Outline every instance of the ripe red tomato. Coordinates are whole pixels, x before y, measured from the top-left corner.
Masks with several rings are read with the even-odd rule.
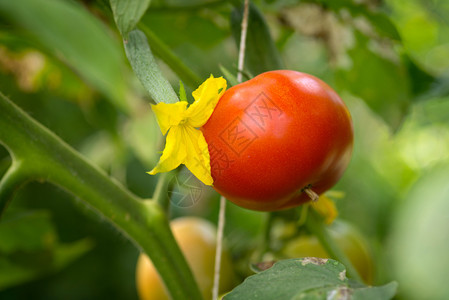
[[[353,143],[353,131],[351,118],[347,108],[336,92],[325,83],[316,77],[295,71],[281,70],[263,73],[250,80],[232,87],[222,96],[209,120],[201,129],[209,146],[211,161],[211,171],[214,182],[214,187],[218,192],[237,205],[250,209],[262,211],[274,211],[300,205],[310,199],[304,191],[307,187],[320,194],[329,189],[340,179],[350,160]]]

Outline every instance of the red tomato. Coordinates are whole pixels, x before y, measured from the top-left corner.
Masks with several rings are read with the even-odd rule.
[[[209,146],[211,161],[211,171],[214,182],[214,187],[218,192],[237,205],[250,209],[262,211],[274,211],[300,205],[310,199],[304,191],[307,187],[320,194],[329,189],[340,179],[350,160],[353,143],[353,131],[351,118],[348,109],[338,95],[325,83],[316,77],[295,71],[280,70],[267,72],[227,90],[218,103],[208,122],[201,129]]]

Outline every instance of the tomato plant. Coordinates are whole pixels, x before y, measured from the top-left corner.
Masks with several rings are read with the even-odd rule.
[[[449,51],[446,1],[281,1],[137,1],[68,1],[0,0],[0,299],[131,299],[137,297],[135,286],[135,260],[137,251],[147,254],[163,282],[158,288],[175,300],[203,300],[201,274],[195,278],[170,229],[169,217],[194,215],[208,220],[225,219],[224,239],[232,252],[233,267],[241,287],[226,295],[224,299],[288,299],[350,295],[355,300],[392,298],[396,290],[395,285],[366,287],[349,259],[341,249],[357,243],[331,235],[323,222],[336,215],[330,204],[322,201],[286,210],[303,202],[331,187],[345,171],[337,186],[346,196],[337,202],[338,216],[368,233],[374,253],[375,285],[397,280],[401,288],[395,299],[444,299],[449,293],[445,280],[449,269],[447,235],[447,210],[449,147]],[[183,164],[206,185],[213,184],[226,197],[249,210],[217,198],[217,194],[178,173],[151,175],[144,173],[158,166],[158,157],[162,164],[157,170],[162,173]],[[314,77],[289,70],[269,72],[237,85],[237,77],[284,69],[300,70],[328,80],[351,100],[351,119],[343,103],[329,87]],[[204,245],[192,267],[213,265]],[[284,257],[280,251],[289,248],[293,256],[332,256],[328,261]],[[253,274],[248,266],[281,259],[269,269]],[[299,253],[318,244],[313,233],[328,252]],[[356,128],[351,168],[346,169],[352,146],[352,119]],[[223,93],[223,98],[209,123],[203,128]],[[304,231],[311,235],[304,236],[286,243]],[[164,137],[167,151],[160,153]],[[268,214],[253,210],[278,211]],[[148,102],[160,107],[153,111]]]
[[[315,193],[320,194],[332,187],[341,177],[350,160],[353,142],[353,133],[351,117],[347,108],[337,93],[321,80],[311,75],[290,70],[280,70],[263,73],[250,80],[232,87],[222,96],[208,122],[201,129],[208,143],[211,159],[211,170],[215,189],[227,198],[240,206],[250,209],[264,211],[274,211],[299,205],[310,199],[305,190],[312,189]]]
[[[361,276],[364,281],[368,284],[372,284],[373,276],[373,261],[369,249],[367,241],[363,237],[358,230],[349,224],[341,221],[337,221],[328,229],[331,236],[349,259]],[[295,238],[286,243],[281,252],[289,258],[308,257],[330,258],[330,255],[326,251],[316,236],[312,235],[302,235]]]
[[[171,222],[171,227],[176,240],[185,256],[188,263],[200,288],[201,293],[205,299],[210,299],[211,295],[214,275],[214,271],[216,240],[216,228],[210,223],[203,219],[192,217],[182,217]],[[138,260],[136,274],[137,287],[140,299],[144,300],[148,300],[152,299],[156,300],[170,299],[160,278],[150,259],[145,254],[141,254]],[[220,278],[220,288],[221,292],[225,292],[232,288],[235,279],[228,254],[225,250],[222,255],[222,260]]]

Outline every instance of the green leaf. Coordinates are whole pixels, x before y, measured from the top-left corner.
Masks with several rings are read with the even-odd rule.
[[[34,280],[53,272],[60,270],[84,254],[91,249],[93,245],[91,240],[87,239],[83,239],[72,243],[64,244],[60,244],[48,211],[29,211],[27,212],[9,212],[0,223],[0,290]]]
[[[157,56],[173,70],[185,84],[189,86],[193,89],[196,89],[202,82],[198,75],[194,72],[187,66],[185,64],[181,58],[174,53],[172,51],[162,40],[145,25],[141,25],[140,28],[145,34],[148,39],[150,46],[153,51],[155,56]]]
[[[169,103],[174,103],[178,101],[178,97],[169,82],[163,76],[154,58],[145,35],[140,30],[134,30],[129,33],[128,39],[125,43],[125,48],[126,54],[135,73],[142,84],[156,103],[162,102]]]
[[[227,69],[224,66],[220,65],[220,69],[226,79],[230,84],[232,86],[234,86],[238,84],[238,82],[235,76]]]
[[[195,10],[190,11],[186,10],[182,10],[176,13],[168,11],[156,11],[150,10],[142,19],[142,23],[145,23],[157,36],[162,38],[167,45],[171,48],[177,48],[182,45],[187,44],[192,44],[201,49],[210,50],[214,47],[219,45],[229,35],[228,31],[217,24],[216,16],[214,20],[214,12],[210,11],[206,14],[200,14]]]
[[[112,9],[115,21],[119,30],[124,38],[127,39],[128,33],[135,28],[138,23],[148,8],[150,4],[151,0],[110,0],[110,4]]]
[[[246,43],[245,60],[245,65],[252,74],[257,75],[266,71],[283,69],[285,68],[279,53],[271,36],[267,25],[262,14],[255,5],[251,4],[250,3],[248,19],[248,27]],[[233,9],[231,16],[231,26],[232,32],[238,47],[240,43],[241,26],[243,15],[243,7]]]
[[[369,39],[360,32],[355,31],[356,44],[347,53],[351,60],[350,66],[341,67],[337,69],[335,77],[337,86],[341,89],[346,89],[354,95],[364,100],[372,110],[382,117],[394,130],[400,125],[406,113],[411,101],[410,84],[407,69],[398,57],[398,61],[391,60],[383,57],[369,48]]]
[[[233,63],[235,58],[222,44],[229,35],[229,29],[226,23],[220,22],[224,19],[219,12],[207,9],[184,9],[176,10],[175,14],[169,9],[155,9],[151,8],[145,15],[140,22],[139,27],[146,35],[151,48],[154,55],[163,61],[176,73],[186,86],[195,89],[211,74],[216,74],[218,71],[218,63]]]
[[[413,94],[418,97],[421,95],[428,93],[432,90],[437,83],[437,78],[424,70],[419,66],[408,56],[404,54],[404,61],[407,67],[411,82],[411,86]]]
[[[397,282],[391,282],[382,286],[364,287],[354,289],[352,296],[352,299],[357,300],[355,299],[366,300],[372,300],[391,299],[396,293],[398,286]]]
[[[147,112],[142,114],[137,117],[130,120],[125,129],[127,133],[125,143],[131,149],[136,156],[147,168],[151,168],[158,162],[160,155],[157,151],[162,138],[155,115],[149,109]]]
[[[449,208],[449,164],[447,163],[430,170],[421,178],[415,184],[399,203],[401,204],[397,209],[394,216],[390,238],[390,246],[387,251],[393,253],[389,259],[392,263],[392,275],[400,281],[402,298],[411,300],[426,299],[446,299],[449,294],[449,288],[447,281],[449,274],[449,258],[448,254],[449,244],[449,228],[448,224]]]
[[[0,256],[0,290],[3,290],[12,286],[19,285],[42,277],[58,271],[62,269],[90,250],[93,245],[91,240],[87,239],[83,239],[72,243],[66,244],[55,245],[53,251],[21,253],[12,257],[8,257]]]
[[[179,83],[180,84],[179,93],[179,97],[181,101],[183,101],[188,102],[186,93],[185,88],[181,80]]]
[[[0,224],[0,253],[7,254],[19,251],[32,251],[50,248],[56,243],[56,234],[50,220],[50,214],[45,211],[36,211],[32,212],[26,212],[5,217]]]
[[[388,6],[391,18],[395,23],[401,35],[403,48],[413,59],[419,65],[433,74],[440,75],[447,74],[449,67],[449,27],[447,22],[449,11],[448,1],[429,1],[413,0],[404,2],[387,0],[385,2]]]
[[[118,107],[124,111],[128,111],[128,104],[125,97],[127,88],[122,76],[124,62],[119,45],[106,30],[104,26],[79,4],[73,1],[63,1],[47,0],[43,1],[25,0],[12,1],[6,0],[0,0],[0,13],[30,33],[32,37],[51,53],[63,61],[73,69],[92,86],[105,95]]]
[[[380,10],[375,10],[362,3],[355,1],[349,0],[317,0],[316,2],[324,5],[328,8],[337,13],[339,13],[343,10],[349,12],[353,18],[364,17],[376,30],[381,36],[387,37],[391,39],[400,41],[401,38],[396,27],[389,17],[384,11]]]
[[[254,299],[264,300],[273,299],[281,299],[285,300],[292,299],[349,299],[341,297],[352,295],[350,299],[357,300],[375,299],[378,300],[390,299],[395,295],[397,283],[392,283],[379,287],[370,287],[357,283],[352,283],[346,278],[344,266],[335,260],[314,258],[302,258],[278,261],[273,267],[249,277],[241,284],[224,297],[224,300],[241,299],[245,299],[249,300]]]

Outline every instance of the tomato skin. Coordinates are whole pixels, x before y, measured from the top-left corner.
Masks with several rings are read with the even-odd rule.
[[[211,157],[211,171],[214,182],[214,187],[218,192],[237,205],[250,209],[262,211],[275,211],[299,205],[309,200],[303,189],[309,187],[319,195],[330,188],[340,179],[350,160],[353,143],[353,131],[351,118],[348,109],[338,95],[325,83],[316,77],[295,71],[280,70],[263,73],[250,80],[235,86],[225,92],[207,123],[201,129],[208,144]]]

